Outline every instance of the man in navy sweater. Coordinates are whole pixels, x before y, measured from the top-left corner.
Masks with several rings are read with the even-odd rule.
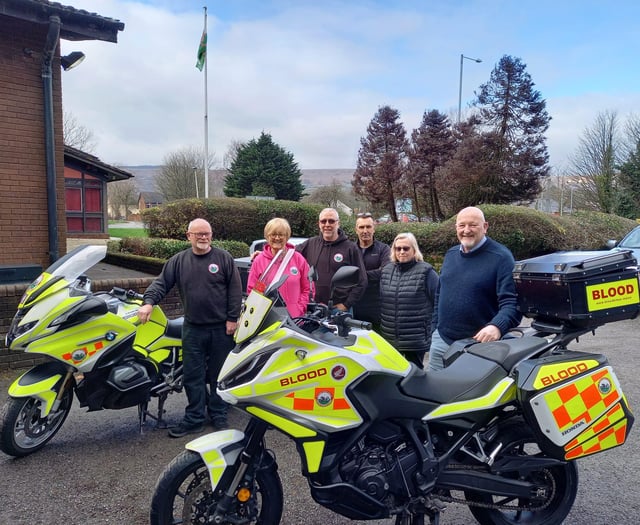
[[[488,225],[482,211],[474,206],[460,210],[456,218],[456,231],[460,244],[447,251],[442,265],[432,320],[433,335],[429,355],[429,369],[436,370],[444,367],[442,356],[454,341],[471,337],[480,342],[489,342],[498,340],[507,332],[518,325],[522,317],[516,307],[516,291],[512,273],[515,261],[508,248],[486,236]]]

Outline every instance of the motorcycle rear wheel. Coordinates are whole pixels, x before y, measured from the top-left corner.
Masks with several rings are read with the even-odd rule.
[[[575,462],[569,462],[564,464],[528,473],[518,478],[527,481],[534,481],[548,486],[553,493],[550,500],[544,508],[537,510],[513,510],[484,508],[471,504],[469,508],[472,514],[481,525],[561,525],[569,513],[575,500],[578,486],[578,470]],[[521,423],[509,425],[497,438],[505,444],[496,459],[503,455],[542,455],[533,433],[523,420]],[[491,505],[501,502],[505,499],[471,491],[465,491],[465,497],[468,501]],[[515,507],[527,507],[531,502],[521,499],[507,502],[506,503]],[[534,502],[532,506],[540,506],[541,502]]]
[[[43,402],[39,399],[33,397],[21,398],[9,398],[0,411],[0,449],[7,454],[16,457],[26,456],[42,448],[59,430],[69,414],[73,399],[73,389],[67,388],[63,394],[58,409],[49,413],[45,418],[41,416]]]
[[[158,479],[151,504],[150,521],[151,525],[167,525],[208,523],[208,517],[215,508],[217,500],[226,487],[218,486],[215,495],[211,489],[211,484],[208,470],[199,454],[189,450],[185,450],[175,457]],[[224,521],[222,525],[230,525],[234,523],[250,523],[241,520],[255,514],[255,519],[250,522],[262,525],[279,525],[283,508],[283,495],[281,481],[275,469],[263,469],[257,471],[254,480],[253,487],[248,487],[252,497],[244,503],[236,499],[230,511],[233,515],[234,521]]]

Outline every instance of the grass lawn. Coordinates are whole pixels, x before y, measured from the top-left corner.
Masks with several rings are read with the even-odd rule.
[[[148,237],[147,231],[143,228],[113,228],[109,227],[109,235],[112,237],[122,238],[139,237]]]

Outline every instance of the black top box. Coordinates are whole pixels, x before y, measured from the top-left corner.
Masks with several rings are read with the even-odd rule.
[[[525,316],[540,320],[557,321],[566,321],[578,326],[597,326],[618,320],[635,318],[640,311],[640,300],[638,276],[635,258],[630,250],[622,251],[578,251],[560,252],[516,262],[513,274],[518,296],[518,310]]]

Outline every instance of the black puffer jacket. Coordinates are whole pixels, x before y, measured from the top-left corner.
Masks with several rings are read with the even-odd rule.
[[[404,352],[419,351],[428,352],[431,344],[431,319],[433,311],[434,299],[439,278],[436,272],[430,264],[420,261],[413,261],[405,263],[394,263],[386,265],[382,270],[380,283],[381,335],[399,351]]]

